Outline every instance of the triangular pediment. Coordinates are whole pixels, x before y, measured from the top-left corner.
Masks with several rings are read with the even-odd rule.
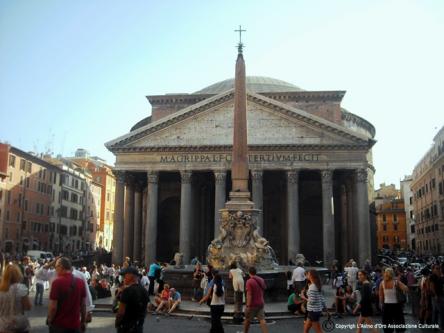
[[[110,150],[128,150],[158,147],[217,146],[228,146],[232,144],[234,99],[233,89],[225,93],[212,97],[141,128],[106,144]],[[247,106],[248,144],[252,146],[283,145],[303,145],[338,146],[351,145],[364,146],[369,143],[369,139],[346,128],[314,115],[260,95],[249,92]]]

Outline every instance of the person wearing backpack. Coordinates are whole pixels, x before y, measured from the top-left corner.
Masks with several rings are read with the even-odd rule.
[[[128,268],[124,269],[121,273],[124,277],[124,288],[121,293],[119,307],[116,316],[115,326],[117,329],[117,333],[143,333],[143,327],[149,301],[149,296],[148,292],[139,282],[139,271],[134,267],[129,266]]]
[[[266,288],[265,281],[260,277],[256,275],[257,272],[255,267],[250,267],[248,271],[250,276],[246,283],[246,291],[247,295],[246,300],[245,319],[244,324],[244,333],[248,332],[252,320],[256,317],[259,321],[262,333],[268,333],[268,328],[265,320],[264,305],[264,292]]]

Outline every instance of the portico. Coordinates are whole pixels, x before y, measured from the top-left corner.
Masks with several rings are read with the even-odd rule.
[[[257,223],[260,232],[270,243],[280,264],[287,264],[297,253],[303,253],[309,261],[321,260],[328,265],[333,259],[346,260],[352,257],[361,263],[370,258],[370,227],[368,219],[368,181],[372,186],[373,170],[371,162],[374,129],[369,123],[339,107],[344,92],[311,92],[299,91],[259,93],[248,91],[247,98],[248,141],[249,145],[248,162],[250,171],[249,188],[255,206],[263,211]],[[176,252],[183,252],[185,263],[195,256],[204,261],[208,244],[219,234],[219,209],[223,208],[231,188],[231,151],[233,96],[232,89],[219,93],[199,93],[177,96],[149,96],[153,109],[153,115],[149,122],[136,125],[130,133],[108,143],[107,147],[116,154],[116,172],[118,176],[116,196],[116,218],[114,232],[113,262],[121,263],[125,255],[149,263],[153,260],[170,261]],[[168,113],[168,108],[178,103],[184,107],[176,112]]]

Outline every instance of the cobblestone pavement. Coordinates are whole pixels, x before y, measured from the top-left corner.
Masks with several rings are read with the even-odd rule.
[[[185,318],[171,317],[148,315],[144,327],[144,332],[148,333],[187,332],[193,333],[208,332],[210,328],[210,320],[193,317]],[[115,332],[114,325],[114,314],[106,312],[95,312],[93,321],[88,327],[87,332],[102,333],[110,333]],[[278,321],[269,323],[269,329],[271,333],[291,333],[303,331],[303,319],[299,318]],[[43,306],[34,307],[29,314],[33,333],[37,333],[48,332],[45,322],[47,308],[44,304]],[[335,326],[331,332],[356,332],[356,317],[346,317],[341,319],[333,319]],[[224,323],[224,328],[226,333],[233,333],[242,332],[241,326]],[[427,330],[409,328],[406,332],[417,332],[432,331],[431,329]],[[252,325],[250,332],[260,332],[259,325]],[[407,323],[414,325],[416,322],[412,317],[408,316],[406,318]],[[376,318],[376,323],[380,323],[380,319]],[[362,330],[365,332],[370,330]]]

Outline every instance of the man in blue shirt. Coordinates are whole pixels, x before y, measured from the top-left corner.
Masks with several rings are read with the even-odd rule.
[[[150,265],[149,269],[148,276],[150,282],[149,289],[149,295],[154,295],[154,290],[155,280],[159,278],[160,276],[161,268],[157,260],[153,260],[155,261]]]
[[[178,307],[181,302],[181,295],[175,288],[171,288],[170,291],[169,305],[169,309],[168,313],[170,314],[171,313]]]

